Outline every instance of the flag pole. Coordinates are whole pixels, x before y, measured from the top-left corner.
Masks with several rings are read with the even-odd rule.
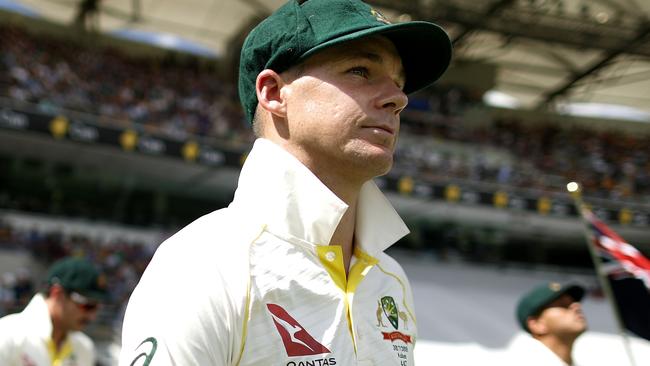
[[[597,277],[605,295],[612,309],[616,321],[619,334],[622,338],[625,351],[629,359],[631,366],[637,366],[631,349],[630,342],[623,323],[618,305],[615,300],[613,292],[607,276],[602,267],[601,261],[592,242],[593,234],[588,225],[588,222],[585,218],[585,214],[586,206],[582,199],[580,185],[574,182],[567,184],[567,189],[572,197],[576,208],[583,222],[583,228],[588,249],[596,270]]]

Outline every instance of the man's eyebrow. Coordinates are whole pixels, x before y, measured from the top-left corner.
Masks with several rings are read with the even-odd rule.
[[[345,55],[344,59],[352,59],[359,58],[366,59],[376,64],[383,65],[385,61],[383,57],[376,53],[371,51],[357,50],[349,50]],[[398,78],[402,85],[404,85],[406,78],[405,72],[403,68],[400,68]]]

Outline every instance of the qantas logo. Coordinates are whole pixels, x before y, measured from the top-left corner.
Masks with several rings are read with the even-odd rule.
[[[271,315],[275,325],[282,339],[288,356],[292,357],[297,356],[303,356],[316,355],[326,353],[330,353],[330,350],[318,342],[292,317],[279,305],[271,304],[266,304]]]

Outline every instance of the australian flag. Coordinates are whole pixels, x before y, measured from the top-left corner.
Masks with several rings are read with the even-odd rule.
[[[599,219],[591,211],[584,209],[583,214],[593,234],[593,244],[600,260],[603,271],[610,283],[614,297],[618,307],[623,324],[629,331],[645,339],[650,340],[650,260],[634,247],[626,242],[616,233]]]

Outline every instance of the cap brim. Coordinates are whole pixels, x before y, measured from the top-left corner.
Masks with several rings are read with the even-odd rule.
[[[561,293],[563,294],[565,293],[571,296],[575,301],[580,302],[583,298],[585,294],[585,290],[581,286],[575,285],[570,285],[565,287]]]
[[[415,21],[406,23],[390,24],[368,28],[332,39],[317,46],[304,53],[300,58],[301,61],[327,48],[346,42],[373,35],[384,35],[394,43],[401,58],[406,75],[406,83],[403,91],[408,94],[424,88],[439,79],[449,66],[451,60],[452,48],[450,40],[447,34],[443,29],[432,23],[420,21]]]
[[[585,292],[584,288],[580,286],[576,285],[566,285],[558,291],[551,297],[547,299],[544,303],[539,305],[535,311],[537,313],[539,312],[551,303],[559,298],[565,294],[567,294],[573,298],[576,302],[580,302],[584,296]]]
[[[109,295],[105,292],[99,291],[75,291],[77,292],[81,295],[89,299],[91,299],[99,302],[103,302],[107,300]]]

